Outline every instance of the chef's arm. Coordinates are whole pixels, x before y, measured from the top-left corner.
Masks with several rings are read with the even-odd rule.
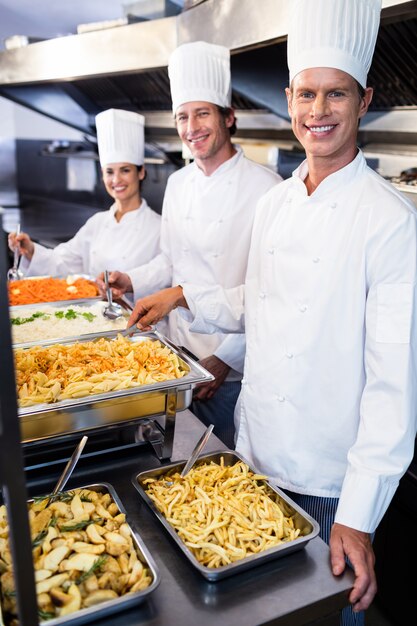
[[[66,242],[58,245],[54,248],[47,248],[37,243],[31,242],[33,247],[31,255],[23,256],[21,261],[20,268],[27,276],[39,276],[47,274],[55,276],[63,276],[69,274],[83,273],[85,271],[82,252],[82,248],[89,245],[88,232],[84,225],[73,238]]]
[[[218,347],[214,353],[215,356],[232,369],[238,372],[243,373],[246,348],[246,336],[242,333],[240,334],[228,334],[226,337]]]
[[[232,289],[226,290],[218,286],[204,287],[199,287],[188,285],[176,286],[137,300],[129,321],[129,325],[137,323],[139,328],[144,329],[158,322],[175,308],[179,308],[179,312],[192,323],[189,331],[210,334],[220,331],[238,333],[243,332],[244,316],[243,312],[244,306],[243,302],[244,290],[243,285]],[[224,326],[229,323],[229,327]]]
[[[343,484],[335,520],[341,524],[368,533],[374,532],[389,505],[401,478],[407,469],[413,457],[416,429],[417,381],[417,333],[416,258],[417,242],[416,221],[413,215],[407,215],[398,221],[368,258],[370,282],[366,305],[365,348],[364,354],[365,384],[361,399],[357,439],[348,452],[348,466]]]
[[[187,303],[183,295],[183,291],[181,286],[177,286],[161,290],[158,292],[137,300],[128,322],[128,326],[136,323],[141,330],[145,330],[162,320],[166,315],[179,306],[186,308]]]
[[[136,299],[142,298],[148,294],[156,292],[165,288],[172,284],[172,265],[168,256],[163,251],[149,262],[137,268],[128,271],[127,274],[130,280],[135,301]]]

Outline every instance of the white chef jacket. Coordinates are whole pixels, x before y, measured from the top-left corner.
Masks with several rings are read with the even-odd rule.
[[[416,425],[417,349],[416,316],[416,216],[414,208],[394,187],[368,168],[361,151],[349,165],[326,178],[310,197],[303,182],[308,172],[305,161],[290,179],[271,190],[258,204],[245,286],[224,293],[218,287],[205,294],[196,286],[184,285],[184,294],[192,312],[181,309],[186,317],[195,317],[190,329],[207,333],[219,327],[235,332],[246,326],[247,349],[237,429],[237,450],[275,483],[295,492],[327,497],[340,497],[335,521],[366,532],[374,532],[412,458]]]
[[[148,206],[146,200],[142,199],[140,208],[126,213],[118,223],[115,218],[116,204],[112,205],[108,211],[98,212],[88,219],[72,239],[51,249],[35,244],[34,254],[30,262],[22,257],[21,268],[27,276],[45,275],[64,276],[70,274],[86,274],[94,278],[106,269],[123,271],[149,261],[160,252],[159,245],[161,217]]]
[[[235,146],[237,153],[207,177],[194,161],[169,177],[165,194],[162,215],[161,244],[162,254],[148,265],[128,272],[134,288],[135,299],[165,287],[190,282],[206,285],[219,284],[226,288],[233,287],[242,283],[246,272],[252,226],[258,199],[272,187],[282,180],[280,176],[262,166],[247,159],[239,146]],[[189,322],[183,319],[175,309],[169,316],[167,334],[174,343],[188,348],[200,359],[214,354],[233,369],[226,380],[240,380],[243,369],[245,346],[244,336],[228,336],[221,332],[208,336],[189,332]]]

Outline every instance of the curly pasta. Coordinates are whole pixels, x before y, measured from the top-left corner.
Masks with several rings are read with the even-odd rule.
[[[19,407],[26,407],[41,403],[49,403],[112,391],[116,391],[183,377],[189,371],[183,367],[176,355],[158,340],[148,339],[136,342],[119,335],[115,339],[101,338],[94,341],[78,342],[71,344],[55,344],[47,347],[15,348],[15,364]]]

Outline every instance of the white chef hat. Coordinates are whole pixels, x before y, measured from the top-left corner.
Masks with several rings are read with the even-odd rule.
[[[172,104],[174,114],[179,106],[185,103],[195,101],[202,101],[216,104],[222,107],[231,107],[231,88],[230,51],[227,47],[200,41],[180,45],[170,56],[168,70],[170,81]]]
[[[298,0],[291,8],[291,17],[289,26],[287,55],[291,81],[301,71],[316,67],[327,67],[339,69],[351,75],[365,88],[368,72],[372,61],[380,20],[381,0]]]
[[[97,136],[99,157],[101,166],[103,167],[111,163],[131,163],[139,166],[144,164],[144,126],[145,118],[141,115],[137,113],[118,109],[109,109],[98,114],[95,119],[96,123]]]

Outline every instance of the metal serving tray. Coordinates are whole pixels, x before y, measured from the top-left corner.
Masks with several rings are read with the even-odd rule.
[[[183,378],[149,384],[134,388],[97,394],[75,399],[61,401],[51,404],[41,404],[17,409],[20,419],[22,439],[24,443],[90,429],[95,429],[121,423],[135,419],[163,415],[174,415],[178,411],[184,410],[190,405],[192,398],[192,390],[196,384],[213,380],[213,376],[182,350],[173,344],[157,331],[150,332],[138,332],[128,339],[133,342],[142,341],[146,338],[158,340],[178,356],[183,367],[190,370]],[[68,339],[58,342],[62,344],[71,344],[77,341],[81,342],[90,341],[103,336],[103,332],[97,334]],[[58,341],[48,341],[38,345],[56,344]],[[29,347],[29,344],[20,344],[19,349]],[[113,331],[111,337],[116,337],[118,333]]]
[[[158,478],[164,475],[180,472],[187,461],[183,461],[140,473],[132,477],[133,484],[147,504],[163,525],[184,554],[195,568],[207,579],[213,582],[248,569],[276,558],[286,556],[290,553],[305,547],[309,541],[319,534],[319,524],[278,488],[273,486],[267,481],[263,481],[285,504],[295,515],[295,526],[301,530],[300,536],[292,542],[284,543],[227,565],[216,568],[209,568],[200,564],[196,558],[183,542],[173,527],[169,523],[153,502],[147,495],[144,480],[148,478]],[[195,465],[212,462],[219,463],[222,456],[227,467],[241,461],[245,462],[254,473],[258,473],[241,455],[236,452],[228,450],[223,450],[200,456]]]
[[[67,616],[50,619],[40,622],[53,626],[84,624],[93,620],[104,617],[144,602],[160,583],[160,575],[153,558],[139,534],[130,524],[126,515],[126,522],[130,529],[133,542],[139,558],[145,566],[147,566],[153,579],[149,587],[141,591],[129,593],[116,599],[101,603],[88,608],[81,609]],[[121,502],[112,485],[108,483],[97,483],[92,485],[84,485],[75,489],[88,489],[92,491],[103,492],[108,492],[113,500],[117,505],[121,513],[127,514]],[[2,612],[0,613],[0,624],[7,623]]]

